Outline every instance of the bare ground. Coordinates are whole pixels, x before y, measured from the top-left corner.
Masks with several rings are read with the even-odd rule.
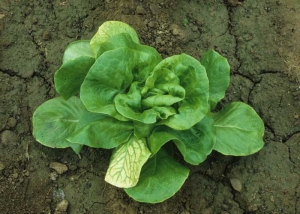
[[[0,212],[4,214],[45,213],[94,214],[111,213],[145,213],[211,214],[215,213],[230,214],[250,213],[295,214],[300,213],[300,63],[300,0],[247,0],[239,2],[235,0],[216,0],[212,1],[198,0],[164,1],[152,0],[148,1],[138,0],[89,0],[85,1],[75,0],[64,1],[52,0],[45,1],[3,0],[0,3],[0,192]],[[126,195],[122,190],[105,183],[104,178],[110,155],[110,151],[85,148],[81,154],[81,159],[68,149],[63,150],[51,149],[38,144],[32,136],[31,115],[41,103],[57,95],[53,86],[53,74],[60,67],[63,51],[70,42],[80,39],[89,39],[103,22],[108,20],[120,20],[128,23],[136,29],[143,43],[157,48],[164,57],[184,52],[200,59],[203,52],[212,47],[228,58],[231,68],[231,84],[222,103],[240,100],[253,106],[263,119],[266,127],[264,148],[256,154],[248,157],[226,157],[214,152],[204,163],[196,167],[190,166],[191,173],[183,187],[174,197],[160,204],[152,205],[135,202]],[[59,175],[48,166],[52,161],[68,165],[68,171]],[[63,198],[69,202],[67,213],[54,211]],[[236,191],[230,183],[234,179],[242,184],[242,191]]]

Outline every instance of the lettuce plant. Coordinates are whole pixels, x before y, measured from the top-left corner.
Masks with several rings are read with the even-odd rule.
[[[202,57],[200,62],[186,54],[175,55],[164,59],[154,48],[140,44],[139,39],[134,29],[124,23],[116,21],[108,21],[103,24],[91,40],[82,40],[71,43],[64,52],[62,65],[54,76],[55,87],[60,96],[47,101],[37,108],[33,115],[33,134],[37,141],[44,145],[55,148],[63,148],[70,147],[78,154],[84,145],[95,148],[113,149],[113,151],[105,178],[108,183],[124,189],[127,194],[137,201],[151,203],[161,202],[174,195],[181,187],[188,176],[190,170],[175,159],[173,154],[180,154],[186,163],[197,165],[204,161],[213,149],[225,155],[242,156],[253,154],[262,148],[263,142],[264,125],[261,119],[249,105],[239,102],[234,102],[225,106],[219,111],[215,110],[217,104],[224,96],[230,80],[230,69],[227,60],[218,53],[212,50],[207,51]]]

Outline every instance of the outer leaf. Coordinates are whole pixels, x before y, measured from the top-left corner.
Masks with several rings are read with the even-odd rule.
[[[157,51],[157,50],[149,46],[143,45],[137,43],[132,40],[131,36],[125,33],[120,33],[109,38],[106,42],[102,43],[98,52],[97,57],[97,58],[105,52],[119,48],[126,47],[143,53],[145,53],[141,55],[144,59],[146,56],[148,59],[147,60],[148,64],[147,65],[143,65],[140,67],[138,67],[132,71],[134,76],[134,81],[140,82],[144,82],[149,76],[152,73],[153,69],[157,63],[161,61],[162,59],[160,55]],[[148,54],[148,57],[147,56],[147,55],[144,54]]]
[[[84,145],[75,144],[71,143],[70,146],[75,153],[78,154],[79,154],[83,146]]]
[[[222,56],[218,53],[213,50],[208,50],[203,56],[201,60],[201,64],[205,67],[209,81],[209,102],[212,110],[216,105],[223,97],[224,99],[226,89],[229,85],[230,79],[230,67],[228,62],[227,59]]]
[[[71,42],[73,43],[69,44],[64,53],[63,58],[63,63],[64,63],[70,60],[74,60],[75,59],[83,56],[95,59],[95,58],[91,49],[89,40],[78,40],[80,41]]]
[[[95,61],[94,58],[87,56],[80,56],[80,57],[69,60],[64,63],[55,74],[54,77],[55,87],[57,91],[63,98],[68,99],[72,96],[75,95],[79,93],[80,87],[88,71]]]
[[[135,30],[132,27],[125,23],[118,21],[107,21],[102,24],[99,28],[97,32],[91,40],[90,42],[91,48],[95,56],[96,56],[99,49],[102,44],[107,41],[110,37],[123,33],[130,35],[132,39],[135,43],[139,43],[138,35],[137,35]]]
[[[133,132],[133,126],[131,122],[126,122],[120,121],[110,117],[105,117],[89,124],[83,128],[76,131],[67,138],[67,140],[73,143],[84,145],[86,145],[90,147],[99,148],[111,149],[116,147],[127,141]]]
[[[165,59],[158,64],[155,68],[153,74],[158,73],[166,69],[173,72],[179,79],[181,87],[185,90],[185,98],[181,101],[177,103],[177,109],[178,113],[171,116],[166,119],[161,121],[161,124],[164,124],[174,129],[179,130],[185,130],[190,128],[203,119],[209,110],[208,98],[209,92],[209,85],[208,80],[205,69],[197,60],[192,57],[185,54],[177,55]],[[151,84],[147,85],[149,80],[147,79],[146,87],[151,88]]]
[[[134,76],[134,80],[138,82],[144,82],[152,72],[155,65],[162,60],[161,56],[160,55],[157,51],[157,50],[149,46],[139,44],[133,41],[131,36],[125,33],[120,33],[109,38],[106,42],[102,43],[99,49],[97,54],[97,58],[105,52],[119,48],[125,47],[142,52],[147,53],[147,54],[152,57],[148,57],[148,65],[153,65],[151,66],[146,66],[145,65],[143,69],[140,68],[133,71]]]
[[[212,115],[215,121],[215,130],[217,139],[215,144],[214,149],[221,153],[226,155],[243,156],[252,154],[258,151],[263,147],[264,143],[262,139],[264,132],[264,125],[261,119],[254,110],[249,105],[239,102],[234,102],[224,107],[220,112]]]
[[[88,112],[78,97],[72,97],[68,100],[59,97],[47,101],[40,106],[36,109],[33,115],[33,135],[37,141],[46,146],[54,148],[65,148],[71,146],[75,152],[79,152],[79,147],[67,141],[66,138],[70,135],[75,131],[81,128],[90,122],[98,119],[98,116],[92,113]]]
[[[113,153],[111,159],[108,170],[105,177],[105,181],[113,185],[118,187],[125,188],[132,187],[136,185],[139,179],[141,169],[144,164],[148,159],[151,153],[149,151],[147,147],[145,139],[139,139],[133,135],[130,140],[116,148]]]
[[[125,188],[125,192],[136,201],[150,203],[158,203],[163,201],[173,196],[181,187],[188,176],[189,170],[185,167],[180,164],[171,157],[167,153],[163,148],[158,153],[146,162],[142,169],[141,175],[138,184],[134,187],[126,189]]]
[[[213,131],[213,121],[211,117],[206,117],[198,123],[189,130],[179,131],[168,128],[162,126],[155,128],[150,136],[148,143],[151,153],[154,154],[158,152],[165,143],[172,140],[174,141],[184,158],[185,161],[193,165],[197,165],[204,161],[211,152],[214,146],[216,139],[215,135]]]

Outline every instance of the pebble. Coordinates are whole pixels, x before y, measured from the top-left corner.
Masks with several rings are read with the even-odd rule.
[[[58,203],[56,207],[55,212],[56,213],[66,212],[68,208],[69,203],[68,201],[64,199],[65,200],[63,200],[59,203]]]
[[[154,3],[151,3],[150,5],[150,9],[153,15],[158,15],[160,13],[160,9],[158,5]]]
[[[62,174],[68,170],[68,167],[64,164],[63,164],[56,162],[51,162],[49,166],[51,168],[55,170],[58,174]]]
[[[172,33],[174,35],[179,35],[179,30],[177,28],[173,28]]]
[[[138,15],[142,15],[146,14],[146,10],[140,5],[139,4],[136,8],[136,12]]]
[[[247,209],[248,209],[249,212],[254,212],[258,210],[259,209],[259,205],[257,204],[253,204],[249,205]]]
[[[48,31],[44,31],[43,34],[43,36],[42,36],[45,41],[47,41],[51,40],[51,33]]]
[[[15,144],[19,141],[18,137],[14,132],[9,130],[6,130],[2,132],[1,137],[1,142],[4,144]]]
[[[231,178],[230,180],[231,186],[232,184],[233,189],[239,192],[241,192],[242,188],[242,185],[240,180],[236,178]]]
[[[49,176],[52,181],[56,181],[58,176],[58,173],[56,171],[52,171],[54,172],[51,172]]]
[[[157,45],[161,43],[162,42],[162,38],[161,37],[157,37],[155,40],[155,41]]]
[[[14,128],[15,127],[17,122],[15,118],[14,117],[10,117],[7,122],[7,126],[10,128]]]
[[[240,3],[239,0],[228,0],[228,3],[230,6],[234,6],[241,5],[241,1]]]
[[[24,174],[26,177],[29,177],[30,173],[27,169],[26,171],[25,169]]]
[[[150,26],[151,28],[156,26],[155,22],[154,21],[150,21],[148,24],[149,28]]]
[[[197,26],[193,26],[192,29],[192,31],[197,32],[198,31],[198,27]]]
[[[170,27],[170,29],[172,33],[172,34],[176,36],[177,34],[178,36],[180,32],[179,27],[178,25],[174,24],[173,23]]]
[[[21,77],[25,78],[29,78],[33,76],[34,72],[34,70],[24,70],[21,74],[20,72]]]
[[[5,164],[1,162],[0,163],[0,170],[1,172],[4,168],[5,170]]]
[[[20,175],[16,172],[12,174],[12,177],[15,179],[17,179],[19,176]]]

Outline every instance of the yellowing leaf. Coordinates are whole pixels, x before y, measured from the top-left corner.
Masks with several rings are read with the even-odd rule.
[[[107,173],[106,174],[105,181],[115,186],[122,188],[127,188],[135,186],[138,182],[142,166],[143,166],[148,159],[151,154],[147,147],[145,139],[139,139],[133,135],[129,141],[121,145],[114,150]]]
[[[132,27],[125,23],[118,21],[107,21],[102,24],[99,28],[97,32],[91,40],[90,43],[91,48],[95,55],[96,55],[99,49],[99,47],[111,37],[118,34],[125,33],[131,36],[132,40],[136,43],[139,43],[139,39],[136,32]]]

